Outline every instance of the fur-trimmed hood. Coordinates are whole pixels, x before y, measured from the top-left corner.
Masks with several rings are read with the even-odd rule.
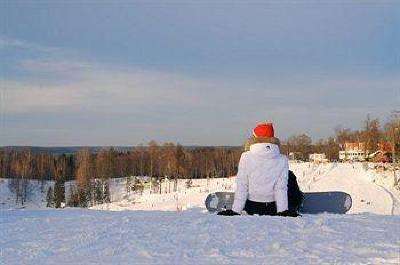
[[[250,146],[254,144],[261,143],[268,143],[275,144],[279,146],[280,146],[280,141],[278,138],[274,137],[258,137],[250,136],[246,141],[244,147],[245,151],[249,151],[250,150]]]

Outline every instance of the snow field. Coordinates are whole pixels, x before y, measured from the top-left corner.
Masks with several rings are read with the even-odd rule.
[[[383,172],[378,172],[374,169],[369,169],[364,163],[329,163],[325,164],[303,163],[290,163],[290,169],[294,171],[297,177],[301,190],[305,192],[332,191],[343,191],[348,193],[352,196],[353,202],[352,209],[347,213],[369,213],[389,215],[394,214],[400,214],[400,191],[393,187],[393,177],[391,171]],[[193,179],[193,187],[186,188],[185,180],[178,180],[178,192],[165,193],[169,184],[163,183],[162,190],[163,194],[150,194],[147,192],[140,196],[132,194],[126,198],[125,183],[123,180],[117,185],[115,182],[112,186],[112,199],[117,201],[109,204],[98,205],[93,207],[94,209],[115,210],[184,210],[193,207],[204,207],[204,201],[209,192],[218,191],[233,191],[235,187],[235,178],[213,179]]]
[[[179,180],[177,192],[165,193],[172,186],[172,182],[162,183],[162,194],[151,194],[147,190],[140,196],[131,192],[127,196],[125,179],[113,179],[110,186],[112,203],[96,206],[91,209],[38,209],[45,207],[46,192],[41,193],[39,183],[33,186],[33,194],[25,209],[16,210],[12,195],[8,189],[6,180],[0,178],[0,246],[0,264],[135,264],[400,264],[400,191],[393,186],[393,177],[390,171],[379,172],[362,163],[346,164],[325,164],[299,163],[289,165],[297,175],[302,191],[329,191],[336,190],[348,192],[353,198],[352,214],[342,215],[323,214],[319,215],[305,215],[300,218],[245,216],[225,217],[208,214],[204,207],[204,200],[209,192],[234,189],[235,178],[193,180],[192,187],[186,188],[186,180]],[[71,183],[66,183],[67,194]]]
[[[393,186],[393,171],[378,171],[372,168],[373,164],[369,165],[362,163],[329,163],[325,164],[303,163],[290,163],[290,167],[296,174],[300,187],[304,191],[345,191],[353,197],[353,205],[349,213],[371,213],[388,215],[393,214],[400,215],[400,190]],[[177,181],[177,191],[173,192],[174,180],[162,182],[161,193],[151,193],[147,189],[141,195],[126,191],[126,178],[119,178],[110,180],[110,187],[112,204],[94,205],[93,209],[114,210],[156,210],[179,211],[189,209],[193,207],[204,207],[204,201],[209,192],[220,191],[233,191],[235,187],[235,177],[230,178],[206,179],[193,179],[191,188],[187,188],[185,178]],[[37,181],[31,181],[32,190],[31,195],[25,206],[28,209],[46,208],[46,190],[54,182],[45,182],[41,193],[41,183]],[[0,209],[7,209],[20,208],[21,204],[15,204],[15,196],[8,190],[8,179],[0,179]],[[71,182],[66,182],[66,197],[68,198]],[[396,175],[400,175],[399,170]]]
[[[46,197],[47,191],[50,186],[54,186],[54,181],[45,181],[43,182],[34,180],[30,180],[29,191],[30,194],[24,206],[24,207],[29,209],[46,208]],[[4,179],[0,178],[0,209],[21,208],[21,203],[15,204],[15,195],[10,191],[9,187],[9,183],[10,179]]]
[[[399,228],[400,216],[387,216],[370,214],[354,215],[306,215],[301,218],[267,217],[249,216],[223,217],[207,214],[201,208],[194,208],[180,213],[168,211],[126,211],[120,212],[79,209],[49,210],[16,210],[2,211],[0,218],[0,264],[159,264],[400,264],[400,233]]]

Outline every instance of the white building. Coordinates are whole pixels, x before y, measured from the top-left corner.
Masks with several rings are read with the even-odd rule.
[[[364,161],[368,155],[368,151],[365,151],[365,143],[345,143],[344,149],[346,150],[340,151],[339,152],[339,159],[342,160],[353,160]]]
[[[366,155],[364,151],[356,150],[352,150],[354,151],[339,151],[339,159],[342,160],[353,160],[364,161],[366,157]]]
[[[299,161],[303,160],[303,154],[300,152],[290,152],[288,156],[289,160],[292,161]]]
[[[309,160],[312,162],[328,162],[328,159],[326,159],[326,155],[323,153],[313,153],[315,154],[310,154],[309,156]]]

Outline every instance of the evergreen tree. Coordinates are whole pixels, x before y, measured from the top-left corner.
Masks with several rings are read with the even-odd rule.
[[[79,207],[79,199],[78,192],[77,192],[75,187],[71,187],[68,201],[67,202],[67,206],[72,207]]]
[[[65,203],[65,186],[64,181],[60,178],[56,178],[56,180],[54,188],[54,200],[55,208],[60,208],[62,203]]]
[[[101,182],[102,181],[96,180],[94,183],[94,202],[95,204],[99,204],[103,202],[103,193],[102,189],[103,189]]]
[[[106,181],[103,186],[103,201],[101,202],[105,203],[109,203],[111,202],[111,198],[110,193],[109,185],[108,181]]]
[[[46,203],[47,201],[46,207],[48,207],[53,208],[54,206],[54,197],[53,188],[50,186],[48,189],[46,199]]]

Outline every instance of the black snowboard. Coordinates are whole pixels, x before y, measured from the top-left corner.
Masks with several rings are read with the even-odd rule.
[[[349,211],[352,205],[352,200],[350,195],[344,192],[334,191],[330,192],[304,192],[304,200],[303,204],[301,208],[301,213],[306,214],[333,213],[334,214],[344,214]],[[208,195],[205,202],[206,207],[209,212],[213,213],[221,211],[227,209],[231,209],[234,199],[234,192],[216,192]]]

